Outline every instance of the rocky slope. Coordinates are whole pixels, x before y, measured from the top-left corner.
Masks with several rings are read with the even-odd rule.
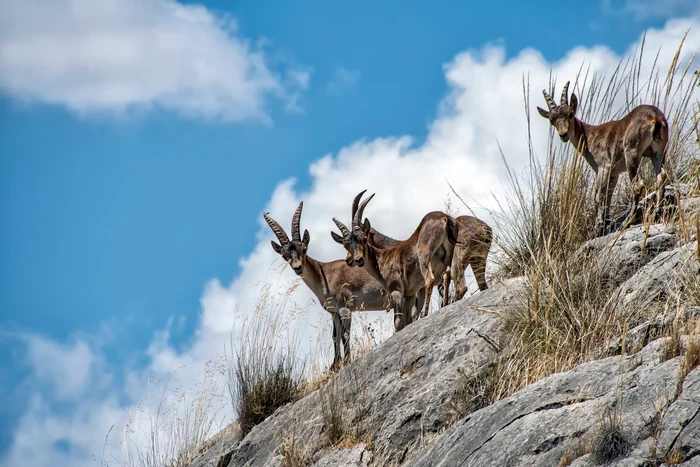
[[[700,367],[685,372],[684,356],[665,355],[666,342],[656,336],[677,317],[661,309],[657,318],[629,331],[626,343],[634,342],[635,353],[620,356],[622,339],[614,340],[598,360],[582,364],[565,373],[551,375],[498,402],[464,415],[464,404],[455,397],[465,380],[477,381],[485,377],[498,353],[503,331],[503,319],[515,297],[527,285],[523,277],[501,282],[412,324],[340,371],[330,383],[296,402],[283,407],[249,433],[243,440],[237,441],[235,433],[222,434],[194,465],[198,467],[283,466],[282,444],[293,434],[297,447],[308,454],[308,465],[327,466],[407,465],[412,466],[520,466],[595,465],[598,461],[591,450],[608,418],[617,416],[626,443],[614,465],[633,466],[654,466],[674,462],[684,465],[700,465]],[[679,273],[700,274],[697,251],[699,245],[694,237],[682,239],[676,228],[653,225],[646,234],[643,226],[632,227],[618,238],[616,233],[588,242],[581,252],[594,254],[617,283],[616,299],[636,307],[648,307],[674,285]],[[353,442],[330,447],[324,417],[331,407],[342,415],[344,430],[353,430]],[[700,316],[700,304],[685,303],[680,308],[687,317]]]

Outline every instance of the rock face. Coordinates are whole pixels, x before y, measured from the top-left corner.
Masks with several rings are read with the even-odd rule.
[[[291,432],[307,458],[304,465],[327,466],[524,466],[591,465],[595,459],[591,453],[609,414],[617,414],[627,448],[614,465],[654,466],[680,459],[688,466],[700,463],[700,367],[681,372],[685,357],[664,358],[665,340],[655,339],[655,332],[671,323],[667,315],[629,332],[639,340],[639,353],[620,356],[621,342],[611,342],[605,358],[582,364],[565,373],[551,375],[498,402],[464,415],[456,399],[457,389],[467,380],[479,381],[485,376],[498,353],[503,330],[503,318],[513,301],[528,285],[523,277],[490,284],[490,288],[466,298],[408,326],[375,349],[342,369],[327,385],[300,400],[279,409],[238,443],[230,433],[221,434],[193,467],[282,466],[284,461],[281,447]],[[615,292],[617,299],[635,306],[646,306],[661,294],[679,272],[700,272],[696,255],[697,241],[683,244],[676,229],[654,224],[646,234],[644,225],[631,228],[616,239],[617,233],[596,239],[583,246],[580,252],[594,255],[619,286]],[[345,430],[354,430],[356,443],[334,447],[329,442],[327,416],[330,411],[339,415]],[[683,309],[692,316],[699,310],[689,306]]]
[[[681,397],[674,399],[678,381],[680,358],[660,363],[664,346],[662,340],[658,340],[638,354],[625,357],[613,357],[584,364],[568,372],[550,376],[499,402],[469,415],[447,432],[416,455],[407,465],[412,466],[478,466],[487,465],[556,466],[565,455],[572,455],[580,444],[594,443],[606,411],[619,409],[622,417],[621,426],[629,441],[631,454],[626,461],[628,465],[643,465],[650,460],[650,445],[653,435],[657,440],[657,451],[665,453],[670,451],[674,440],[681,450],[700,454],[700,442],[698,429],[700,404],[700,369],[696,369],[685,378]],[[652,424],[665,400],[674,400],[662,414],[661,434],[652,433]],[[589,453],[570,465],[587,465]]]
[[[678,228],[655,224],[650,226],[647,233],[645,226],[634,226],[621,233],[616,232],[588,241],[580,248],[576,255],[581,256],[595,255],[599,266],[609,278],[619,283],[629,278],[642,267],[661,253],[674,249],[679,245]]]

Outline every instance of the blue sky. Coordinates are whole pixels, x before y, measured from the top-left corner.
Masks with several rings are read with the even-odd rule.
[[[646,28],[663,28],[669,17],[689,17],[694,2],[676,1],[664,14],[650,15],[641,0],[622,2],[432,2],[293,2],[262,0],[253,2],[180,2],[184,5],[202,5],[217,19],[235,20],[236,30],[221,29],[217,40],[248,44],[248,52],[264,60],[263,84],[253,92],[244,87],[241,95],[255,95],[254,103],[226,87],[218,94],[192,99],[200,90],[185,86],[166,97],[145,98],[133,105],[120,100],[121,92],[107,102],[83,93],[82,76],[95,70],[76,68],[55,84],[51,78],[29,80],[19,72],[0,81],[0,246],[3,258],[0,285],[0,396],[5,402],[0,409],[0,454],[8,451],[32,394],[42,394],[52,411],[71,411],[71,401],[51,401],[51,379],[43,378],[27,349],[31,339],[43,339],[64,347],[85,341],[117,382],[125,378],[122,369],[149,366],[148,346],[172,316],[180,319],[168,337],[173,350],[185,353],[197,338],[205,286],[215,277],[225,286],[242,274],[241,262],[260,244],[261,213],[280,192],[279,183],[295,177],[294,193],[312,192],[316,178],[310,171],[311,164],[358,141],[370,142],[381,137],[412,135],[414,147],[422,144],[441,113],[439,104],[450,91],[446,68],[460,52],[471,51],[478,58],[487,44],[505,48],[505,63],[527,49],[538,50],[544,63],[559,63],[577,47],[607,46],[608,54],[623,55]],[[146,62],[133,65],[143,75],[126,77],[140,96],[157,79],[178,79],[148,72]],[[2,0],[3,11],[17,10],[30,31],[48,18],[26,16],[16,0]],[[196,55],[184,57],[175,70],[198,66]],[[8,57],[12,36],[0,40],[0,51]],[[111,70],[118,75],[119,64],[86,82],[94,84]],[[40,59],[59,69],[45,49]],[[60,17],[69,24],[77,10]],[[100,51],[106,57],[118,54],[106,47]],[[58,25],[47,34],[63,34]],[[548,83],[535,83],[537,92]],[[511,86],[521,89],[518,77]]]

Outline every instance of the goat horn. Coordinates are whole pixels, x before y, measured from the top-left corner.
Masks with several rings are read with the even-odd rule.
[[[548,106],[549,111],[553,110],[557,107],[551,96],[545,91],[547,90],[542,90],[545,99]]]
[[[353,227],[355,227],[359,226],[362,220],[363,214],[363,212],[366,206],[369,202],[375,195],[376,194],[373,194],[370,196],[362,202],[357,210],[353,219]]]
[[[360,200],[365,192],[366,192],[366,188],[356,196],[353,201],[352,207],[351,218],[355,219],[354,218],[355,214],[357,211]]]
[[[300,218],[303,206],[303,200],[299,205],[294,214],[292,219],[291,230],[292,237],[293,241],[299,242],[301,241],[300,230]]]
[[[350,232],[348,228],[340,221],[334,217],[333,220],[336,225],[339,229],[341,233],[344,237],[350,235]]]
[[[560,101],[561,105],[568,105],[568,88],[570,83],[568,80],[564,86]]]
[[[266,221],[272,230],[275,234],[282,245],[289,244],[289,239],[287,235],[278,223],[273,219],[269,215],[269,213],[264,213],[264,217]]]

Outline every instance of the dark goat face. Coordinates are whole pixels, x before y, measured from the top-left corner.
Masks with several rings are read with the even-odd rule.
[[[567,82],[564,87],[560,103],[560,105],[556,105],[553,100],[544,89],[543,94],[547,103],[549,110],[545,110],[539,107],[536,108],[542,117],[547,118],[557,131],[560,138],[563,142],[568,142],[571,136],[571,132],[575,124],[575,114],[577,109],[578,99],[574,93],[571,94],[571,101],[570,103],[567,96],[569,83]]]
[[[350,266],[364,267],[364,253],[368,238],[367,233],[361,228],[354,228],[353,230],[342,236],[332,232],[331,233],[334,240],[345,248],[347,253],[346,258],[346,263]]]
[[[303,202],[301,202],[294,214],[292,221],[292,239],[290,239],[278,223],[270,217],[268,213],[264,213],[264,218],[276,236],[280,243],[271,240],[272,248],[287,262],[297,275],[302,275],[307,251],[310,240],[310,236],[308,230],[304,231],[303,237],[300,236],[299,231],[300,218],[303,206]]]
[[[570,106],[560,106],[550,113],[549,119],[551,124],[555,127],[562,142],[567,142],[570,140],[570,131],[573,127],[574,123],[574,113]]]
[[[272,246],[275,251],[282,256],[282,257],[290,266],[297,275],[303,274],[304,260],[306,256],[307,248],[307,244],[302,241],[291,241],[284,245],[280,245],[273,241],[272,242]]]
[[[342,222],[335,218],[333,220],[340,231],[341,235],[331,231],[332,238],[346,249],[347,253],[346,258],[346,263],[350,266],[364,267],[365,261],[364,257],[371,227],[368,219],[365,219],[363,224],[361,221],[365,207],[374,196],[374,194],[369,197],[360,203],[362,196],[366,190],[364,190],[357,195],[353,201],[352,210],[352,230],[348,229]]]

